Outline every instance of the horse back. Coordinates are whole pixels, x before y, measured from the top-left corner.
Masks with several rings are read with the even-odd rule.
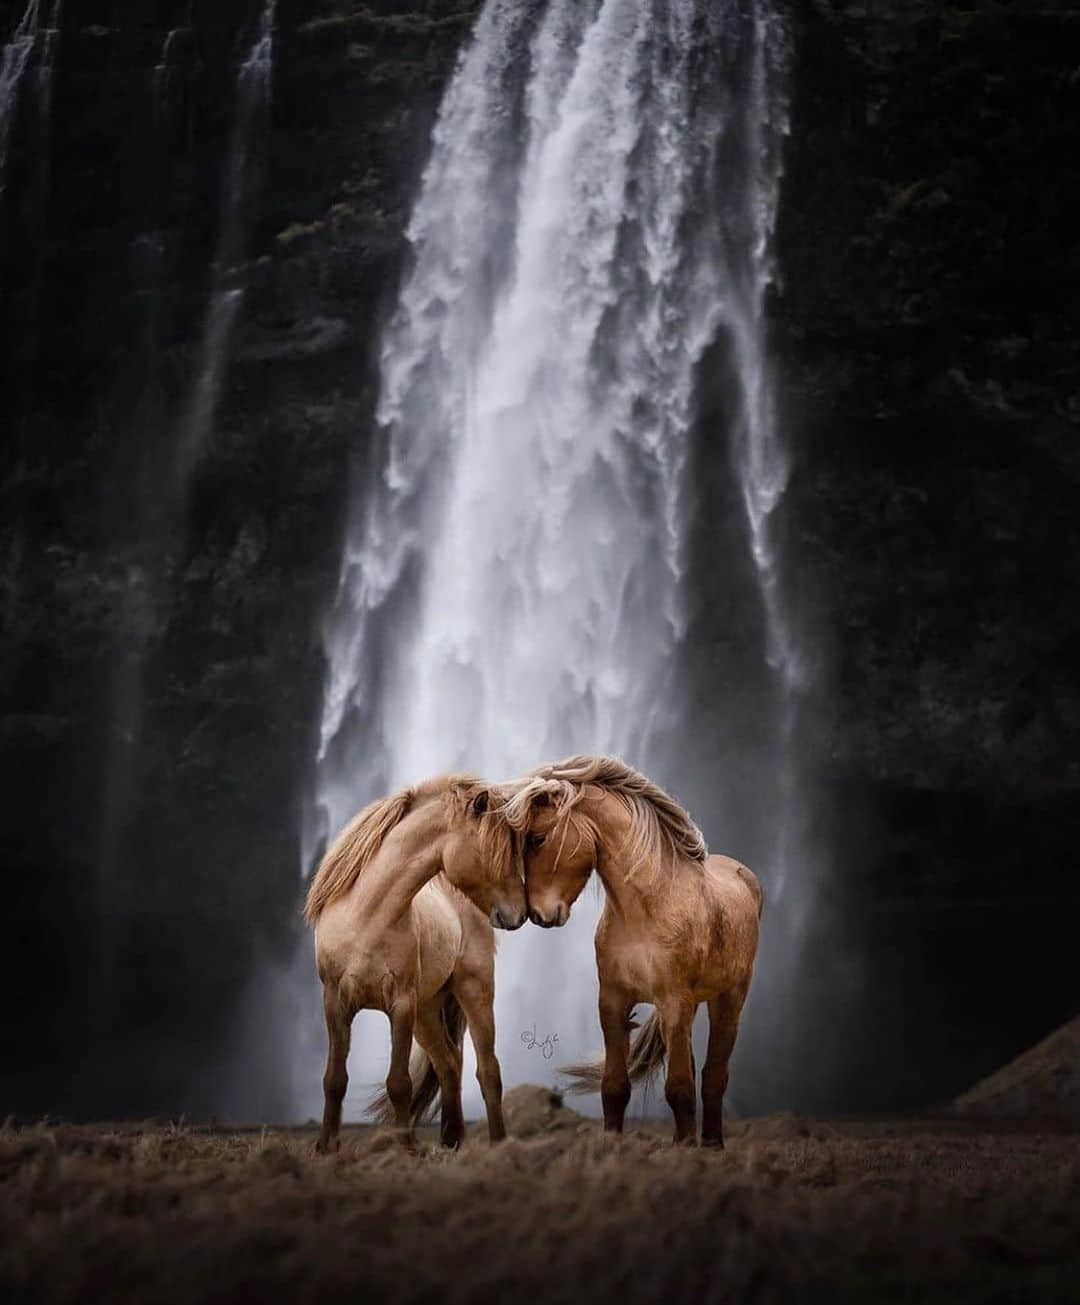
[[[764,892],[756,875],[746,866],[733,858],[718,854],[708,856],[706,863],[706,869],[723,883],[740,884],[748,891],[752,899],[759,919],[762,915],[764,904]]]

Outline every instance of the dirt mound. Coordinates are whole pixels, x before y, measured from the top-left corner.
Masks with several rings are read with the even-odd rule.
[[[562,1094],[552,1089],[530,1084],[523,1084],[511,1089],[504,1094],[502,1106],[509,1136],[523,1138],[575,1128],[587,1122],[582,1116],[564,1105]],[[487,1137],[487,1122],[481,1122],[469,1131]]]
[[[1032,1048],[958,1097],[954,1103],[957,1109],[966,1113],[1004,1117],[1020,1117],[1029,1116],[1080,1121],[1080,1016],[1077,1016]]]
[[[740,1119],[725,1117],[725,1133],[728,1138],[750,1143],[798,1142],[803,1139],[827,1140],[834,1136],[834,1130],[829,1124],[788,1111],[781,1111],[770,1115]]]
[[[726,1121],[728,1135],[736,1135],[743,1139],[757,1141],[790,1141],[811,1136],[811,1132],[808,1120],[787,1110],[771,1115],[740,1121]]]

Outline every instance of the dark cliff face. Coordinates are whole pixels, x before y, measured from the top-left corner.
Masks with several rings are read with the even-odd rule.
[[[26,921],[8,945],[13,1018],[26,1027],[12,1104],[23,1111],[215,1110],[222,1077],[238,1053],[233,1013],[261,968],[290,955],[300,935],[300,799],[314,747],[321,688],[320,614],[333,598],[350,464],[370,428],[376,326],[397,283],[403,228],[441,91],[470,18],[470,5],[280,5],[273,106],[242,281],[247,286],[215,429],[183,495],[175,491],[175,449],[198,369],[229,148],[237,66],[251,44],[261,4],[194,4],[190,31],[173,45],[166,93],[155,102],[155,74],[169,30],[188,25],[188,5],[67,4],[57,63],[48,194],[39,197],[37,104],[23,96],[4,216],[3,383],[9,422],[3,465],[4,614],[2,759],[8,795],[0,828],[13,919]],[[254,1113],[283,1112],[288,1100],[269,1061],[246,1076],[262,1095]],[[23,6],[1,4],[0,25],[10,32]],[[246,1054],[258,1058],[263,1037],[253,1031]]]
[[[403,229],[439,96],[476,3],[281,4],[271,117],[240,282],[245,288],[218,418],[184,495],[161,491],[199,362],[239,64],[252,39],[260,4],[96,3],[66,2],[50,109],[22,98],[0,216],[4,406],[0,756],[7,795],[0,821],[9,910],[5,1019],[22,1030],[5,1096],[21,1112],[209,1111],[220,1105],[220,1073],[246,1056],[252,1116],[284,1109],[279,1058],[251,1027],[251,982],[299,938],[299,812],[313,747],[321,679],[320,618],[333,596],[348,485],[371,428],[376,337],[404,260]],[[856,1050],[836,1048],[831,1105],[921,1102],[945,1095],[1066,1013],[1078,994],[1054,974],[1077,898],[1069,871],[1076,827],[1079,619],[1067,600],[1079,558],[1074,516],[1080,389],[1075,370],[1080,255],[1068,200],[1079,182],[1080,6],[874,4],[862,7],[798,6],[793,121],[779,241],[784,286],[773,302],[774,337],[795,464],[787,515],[789,583],[822,651],[823,685],[813,716],[834,854],[831,877],[864,998],[847,1004]],[[732,632],[704,618],[696,629],[698,673],[730,671]],[[164,86],[155,77],[168,31],[179,28]],[[24,6],[0,0],[0,31],[11,32]],[[861,1035],[878,1024],[897,1034],[886,1051]],[[998,989],[1003,954],[1015,977]]]
[[[1074,792],[1080,779],[1080,759],[1068,744],[1078,722],[1074,672],[1080,627],[1061,601],[1077,563],[1073,515],[1080,405],[1075,359],[1079,307],[1074,288],[1080,253],[1067,201],[1080,179],[1075,126],[1080,105],[1080,11],[1075,7],[897,5],[893,21],[838,20],[816,24],[802,61],[782,235],[785,294],[777,306],[778,330],[806,474],[797,486],[824,556],[833,556],[844,585],[830,584],[839,625],[836,650],[841,706],[837,753],[842,761],[919,788],[986,788],[1019,800]]]
[[[826,720],[837,807],[834,834],[865,996],[865,1080],[883,1103],[897,1089],[914,1101],[949,1091],[980,1060],[990,1063],[1071,1013],[1080,993],[1063,966],[1078,894],[1072,869],[1080,778],[1080,615],[1070,598],[1080,562],[1077,522],[1080,420],[1078,242],[1069,201],[1080,182],[1080,7],[1074,5],[908,3],[816,6],[803,27],[780,241],[785,293],[775,303],[775,332],[797,465],[789,506],[798,589],[816,596],[828,669]],[[888,1064],[874,1090],[872,1060],[882,1054]]]

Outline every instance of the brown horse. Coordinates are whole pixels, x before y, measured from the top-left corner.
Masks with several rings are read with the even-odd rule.
[[[361,1008],[385,1011],[391,1026],[391,1056],[382,1108],[411,1147],[414,1125],[424,1117],[441,1091],[441,1134],[444,1145],[458,1146],[464,1134],[461,1095],[462,1038],[466,1021],[477,1054],[477,1074],[486,1107],[491,1141],[504,1137],[501,1076],[496,1057],[493,1014],[495,927],[515,929],[527,918],[519,840],[502,814],[502,795],[470,776],[451,776],[430,781],[370,804],[344,829],[327,852],[310,886],[304,915],[315,928],[316,965],[322,982],[329,1048],[324,1084],[324,1115],[318,1150],[337,1150],[352,1019]],[[410,1057],[414,1036],[422,1052],[410,1074]]]
[[[606,904],[594,937],[600,985],[599,1012],[605,1047],[605,1062],[566,1070],[580,1092],[601,1090],[605,1129],[621,1133],[633,1081],[649,1078],[667,1058],[666,1098],[675,1116],[675,1142],[692,1142],[696,1135],[696,1096],[691,1031],[698,1004],[707,1003],[711,1029],[702,1077],[703,1143],[723,1146],[722,1105],[738,1023],[752,975],[764,894],[750,869],[728,857],[708,855],[702,835],[683,808],[647,778],[616,758],[580,756],[542,767],[512,785],[506,813],[512,825],[525,836],[526,887],[531,920],[543,927],[562,926],[594,868],[606,889]],[[656,1008],[630,1044],[631,1012],[638,1002],[651,1002]]]

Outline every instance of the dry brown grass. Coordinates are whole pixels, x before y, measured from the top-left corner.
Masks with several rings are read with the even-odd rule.
[[[418,1155],[405,1155],[389,1135],[348,1129],[340,1155],[317,1158],[310,1131],[217,1132],[179,1127],[8,1127],[0,1131],[0,1299],[7,1301],[268,1301],[489,1302],[517,1297],[534,1305],[550,1302],[759,1301],[1062,1302],[1080,1299],[1080,1135],[963,1124],[814,1124],[783,1117],[736,1127],[727,1153],[675,1150],[652,1129],[615,1141],[561,1110],[532,1113],[536,1133],[493,1149],[473,1137],[458,1155],[425,1144]]]

